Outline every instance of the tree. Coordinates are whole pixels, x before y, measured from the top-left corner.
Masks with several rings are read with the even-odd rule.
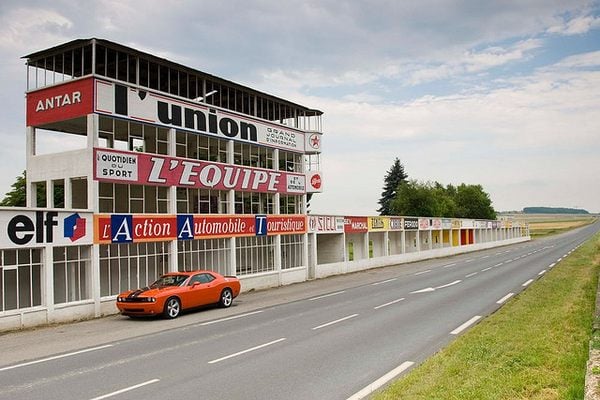
[[[6,193],[5,198],[0,202],[0,206],[25,207],[26,205],[26,173],[24,170],[21,175],[17,177],[15,182],[11,185],[12,189],[10,192]]]
[[[456,189],[455,201],[457,205],[457,212],[456,217],[465,218],[496,219],[496,213],[492,206],[492,203],[488,193],[486,193],[481,185],[471,185],[461,184]]]
[[[466,218],[481,219],[496,219],[496,214],[493,208],[488,194],[484,192],[481,185],[470,185],[462,184],[457,187],[450,185],[444,186],[437,182],[427,183],[413,180],[401,183],[398,189],[396,198],[391,203],[390,210],[393,215]]]
[[[391,168],[387,172],[384,178],[384,188],[378,203],[380,207],[377,211],[382,215],[392,215],[390,207],[392,202],[397,196],[398,189],[401,183],[405,182],[408,177],[404,170],[404,167],[398,158],[396,158]]]

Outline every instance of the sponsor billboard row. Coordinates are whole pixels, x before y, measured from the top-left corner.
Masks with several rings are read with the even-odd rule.
[[[76,245],[176,240],[210,239],[219,238],[316,233],[356,233],[437,229],[450,225],[449,220],[405,217],[376,217],[307,215],[232,215],[210,214],[98,214],[50,210],[0,210],[0,224],[5,227],[0,233],[0,247],[38,247],[45,244],[64,245]],[[482,228],[503,228],[513,226],[505,221],[491,221],[478,224]]]

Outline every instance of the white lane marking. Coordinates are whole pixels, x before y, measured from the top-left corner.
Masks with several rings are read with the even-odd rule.
[[[456,265],[456,263],[452,263],[450,264],[448,264],[441,267],[443,268],[448,268]]]
[[[387,303],[374,307],[375,310],[377,310],[384,307],[395,304],[404,300],[406,299],[404,298],[400,298],[398,299],[397,299]]]
[[[155,383],[160,381],[160,379],[153,379],[136,385],[134,385],[126,388],[110,393],[91,399],[92,400],[100,400],[115,396],[135,389],[151,384]]]
[[[416,276],[427,273],[431,272],[431,270],[424,270],[426,271],[422,271],[414,274],[414,276]]]
[[[262,313],[265,310],[261,310],[257,311],[251,312],[244,314],[242,314],[230,317],[220,319],[206,322],[198,324],[201,326],[205,326],[218,323],[236,319],[256,314]]]
[[[534,280],[532,279],[530,279],[521,285],[524,287],[525,287],[532,283]]]
[[[0,372],[27,366],[54,360],[76,355],[111,347],[114,345],[105,345],[78,351],[60,355],[50,357],[38,360],[23,363],[6,367],[0,368]]]
[[[337,295],[344,293],[346,292],[344,291],[338,291],[340,292],[336,292],[320,296],[314,297],[307,300],[312,301],[329,297]]]
[[[474,317],[464,323],[452,331],[451,330],[450,334],[455,335],[457,335],[482,318],[481,316],[474,316]]]
[[[435,291],[436,290],[432,287],[427,287],[429,288],[423,288],[425,289],[417,290],[409,293],[414,294],[423,293]]]
[[[503,263],[507,264],[512,262],[514,260],[511,259],[506,261]]]
[[[464,263],[469,263],[475,260],[473,259],[468,259],[464,261],[466,262]]]
[[[491,256],[488,255],[481,257],[481,259],[486,259],[490,257]]]
[[[276,340],[260,345],[235,353],[213,360],[208,362],[208,364],[213,364],[241,355],[257,350],[273,345],[286,340],[286,338],[281,338]]]
[[[566,258],[568,255],[568,254],[566,254],[562,256],[564,257],[562,258]]]
[[[497,264],[492,267],[498,267],[503,265],[505,263],[501,262]]]
[[[378,282],[373,283],[372,285],[375,286],[382,284],[388,283],[397,280],[397,278],[392,278],[390,279]]]
[[[347,400],[360,400],[368,396],[405,371],[409,368],[414,365],[414,362],[406,361],[399,366],[395,368],[367,386],[348,398]]]
[[[355,317],[359,315],[360,314],[354,314],[347,316],[334,321],[329,322],[312,328],[312,330],[316,330],[333,325],[350,319]]]
[[[562,261],[563,258],[562,257],[560,258],[556,261],[557,263]]]
[[[510,292],[512,293],[509,293],[496,302],[498,304],[502,304],[514,295],[514,293]]]
[[[462,282],[462,280],[456,280],[452,282],[441,286],[436,287],[433,289],[440,289],[452,286]]]
[[[469,278],[478,274],[478,272],[473,272],[475,273],[471,273],[465,276],[465,278]]]
[[[551,264],[550,264],[548,268],[550,269],[554,267],[556,264],[557,263],[553,263]]]
[[[481,271],[481,272],[485,272],[491,270],[492,268],[493,267],[489,267],[487,268],[486,268],[482,270]]]
[[[450,283],[439,286],[434,288],[435,287],[430,287],[410,292],[412,294],[423,293],[430,292],[434,291],[438,289],[441,289],[455,285],[462,282],[462,280],[457,280]]]
[[[543,270],[539,273],[537,274],[540,276],[546,273],[548,271],[544,269],[545,270]]]

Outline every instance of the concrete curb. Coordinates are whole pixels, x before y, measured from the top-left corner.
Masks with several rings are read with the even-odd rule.
[[[589,359],[587,363],[585,382],[585,389],[584,400],[600,400],[600,373],[594,373],[594,370],[600,370],[600,349],[593,349],[595,338],[599,338],[595,341],[600,341],[600,280],[599,278],[596,296],[595,308],[592,335],[589,346]]]

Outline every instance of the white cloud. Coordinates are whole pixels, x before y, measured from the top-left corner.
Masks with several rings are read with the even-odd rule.
[[[578,35],[586,33],[592,29],[600,27],[600,18],[589,15],[584,16],[580,16],[573,18],[569,20],[563,21],[559,24],[549,27],[547,31],[550,33],[558,34],[567,36],[572,35]]]

